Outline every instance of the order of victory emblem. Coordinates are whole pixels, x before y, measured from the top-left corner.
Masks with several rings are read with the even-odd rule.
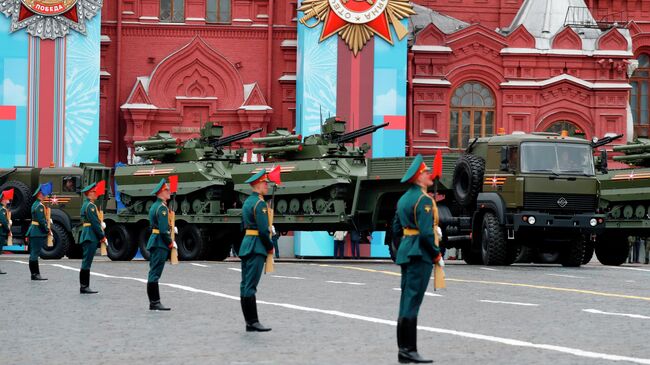
[[[10,31],[14,32],[26,27],[27,34],[44,39],[54,39],[66,36],[71,29],[85,35],[86,31],[86,21],[92,19],[101,9],[103,0],[0,0],[0,12],[11,18],[12,22]]]
[[[320,39],[321,42],[334,34],[339,34],[343,40],[353,52],[355,56],[375,34],[393,45],[393,40],[389,25],[392,24],[397,36],[401,41],[408,33],[408,29],[399,21],[416,13],[408,0],[303,0],[298,10],[305,14],[299,21],[305,26],[312,28],[323,22],[324,23]],[[310,21],[315,18],[315,23]]]

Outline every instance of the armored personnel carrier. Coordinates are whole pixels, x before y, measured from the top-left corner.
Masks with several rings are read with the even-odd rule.
[[[106,216],[108,242],[116,242],[109,246],[109,256],[115,260],[131,260],[139,247],[144,256],[148,259],[148,252],[145,246],[150,233],[147,214],[156,197],[148,195],[161,178],[177,175],[179,183],[176,197],[170,203],[170,208],[176,212],[179,235],[177,241],[180,259],[185,260],[205,258],[209,247],[205,242],[209,239],[222,240],[230,231],[226,229],[211,229],[206,223],[227,220],[224,216],[227,209],[234,207],[236,200],[232,193],[231,169],[240,163],[245,149],[226,150],[225,147],[259,133],[262,129],[246,131],[223,138],[223,127],[208,121],[200,130],[200,137],[188,140],[184,142],[171,136],[169,132],[161,132],[145,141],[135,142],[136,157],[144,158],[146,163],[127,166],[115,169],[114,177],[121,201],[126,207],[117,214]],[[225,249],[214,253],[217,257],[224,257],[230,251]]]
[[[606,229],[603,235],[599,236],[596,246],[596,256],[603,265],[619,265],[625,262],[629,251],[628,236],[650,237],[650,139],[640,138],[629,144],[613,147],[613,152],[622,154],[613,157],[613,160],[627,164],[630,168],[609,170],[597,176],[601,186],[600,207],[607,215]],[[602,158],[607,159],[606,153]]]
[[[370,134],[388,125],[388,123],[370,126],[346,133],[346,122],[338,117],[332,117],[325,120],[321,127],[321,133],[303,138],[283,130],[277,130],[264,137],[253,138],[253,142],[264,146],[253,149],[253,153],[262,155],[265,162],[252,164],[243,164],[233,167],[232,175],[235,191],[242,202],[250,192],[250,187],[243,182],[254,172],[264,168],[268,170],[279,164],[282,172],[282,183],[275,192],[275,226],[281,230],[323,230],[324,225],[332,231],[349,226],[354,199],[359,193],[361,180],[367,176],[367,164],[366,153],[371,149],[366,143],[358,147],[353,144],[357,138]]]

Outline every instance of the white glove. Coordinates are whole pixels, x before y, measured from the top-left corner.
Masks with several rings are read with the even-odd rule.
[[[442,268],[446,267],[445,266],[444,260],[443,258],[439,258],[441,259],[437,262],[437,266],[438,265]]]
[[[172,243],[172,247],[176,249],[178,248],[176,243],[174,240]]]
[[[178,227],[175,226],[174,229],[174,233],[177,234],[178,234]]]
[[[272,234],[272,235],[276,235],[276,230],[274,226],[274,225],[271,226]]]
[[[106,246],[107,248],[109,245],[109,243],[107,239],[105,237],[104,242],[104,243]]]
[[[441,228],[438,226],[434,227],[436,228],[436,232],[438,236],[439,240],[440,239],[444,236],[443,235]]]
[[[50,217],[50,224],[53,224],[53,221]]]
[[[101,224],[102,229],[106,229],[106,225],[105,222],[102,221]]]

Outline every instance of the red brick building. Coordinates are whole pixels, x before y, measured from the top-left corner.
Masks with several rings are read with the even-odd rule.
[[[409,153],[430,153],[436,149],[461,148],[468,137],[492,134],[502,127],[508,132],[567,129],[583,131],[588,138],[609,133],[648,134],[649,117],[650,45],[650,0],[565,1],[561,2],[507,0],[418,0],[418,13],[411,21],[407,101]],[[123,0],[105,3],[103,10],[100,150],[102,162],[112,165],[115,161],[126,161],[133,141],[143,139],[160,129],[167,129],[182,138],[194,135],[201,123],[210,120],[224,124],[227,134],[261,126],[268,131],[280,126],[290,128],[295,125],[296,1],[254,0]],[[635,70],[634,58],[639,60],[639,68]]]

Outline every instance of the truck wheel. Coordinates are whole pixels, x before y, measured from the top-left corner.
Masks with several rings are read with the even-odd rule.
[[[619,266],[625,262],[629,253],[629,245],[627,239],[627,235],[620,235],[609,234],[607,235],[599,236],[595,248],[595,253],[597,258],[601,264],[611,266]]]
[[[493,213],[489,212],[484,214],[482,224],[481,251],[484,265],[509,265],[508,258],[507,242],[505,238],[504,231],[497,218]]]
[[[534,250],[527,246],[523,246],[523,245],[519,248],[515,262],[518,263],[529,263],[533,262],[534,256]]]
[[[67,232],[63,226],[56,222],[51,225],[51,229],[54,237],[53,243],[53,247],[47,247],[47,245],[44,245],[39,256],[43,259],[60,259],[64,256],[68,249],[69,241]]]
[[[29,187],[25,184],[19,181],[8,181],[0,187],[0,191],[5,191],[3,190],[14,188],[14,198],[10,205],[10,210],[12,214],[12,219],[18,219],[27,218],[31,215],[30,211],[31,207],[33,201],[32,194]]]
[[[578,267],[582,264],[584,257],[586,242],[585,238],[581,236],[579,237],[575,237],[573,240],[569,241],[568,245],[564,248],[560,255],[560,262],[562,266],[569,267]]]
[[[589,263],[592,259],[595,251],[594,244],[593,242],[587,242],[585,249],[584,256],[582,261],[582,265],[585,265]]]
[[[188,261],[193,260],[201,260],[205,255],[207,246],[204,241],[201,232],[197,226],[192,224],[188,224],[180,229],[178,236],[176,240],[178,248],[178,255],[180,260]]]
[[[146,247],[150,236],[151,236],[151,228],[148,226],[142,227],[136,232],[137,238],[138,247],[143,258],[148,261],[150,257],[150,254]]]
[[[109,258],[114,261],[131,261],[136,254],[138,246],[133,242],[127,229],[123,225],[113,224],[108,227],[105,233],[109,244],[107,248],[107,253]]]
[[[470,249],[464,250],[462,251],[463,259],[467,264],[472,265],[481,265],[483,264],[483,260],[481,251],[478,251]]]
[[[454,169],[453,180],[453,192],[456,200],[462,207],[469,207],[475,204],[478,195],[482,190],[485,167],[485,161],[480,157],[470,154],[463,154],[458,160]]]

